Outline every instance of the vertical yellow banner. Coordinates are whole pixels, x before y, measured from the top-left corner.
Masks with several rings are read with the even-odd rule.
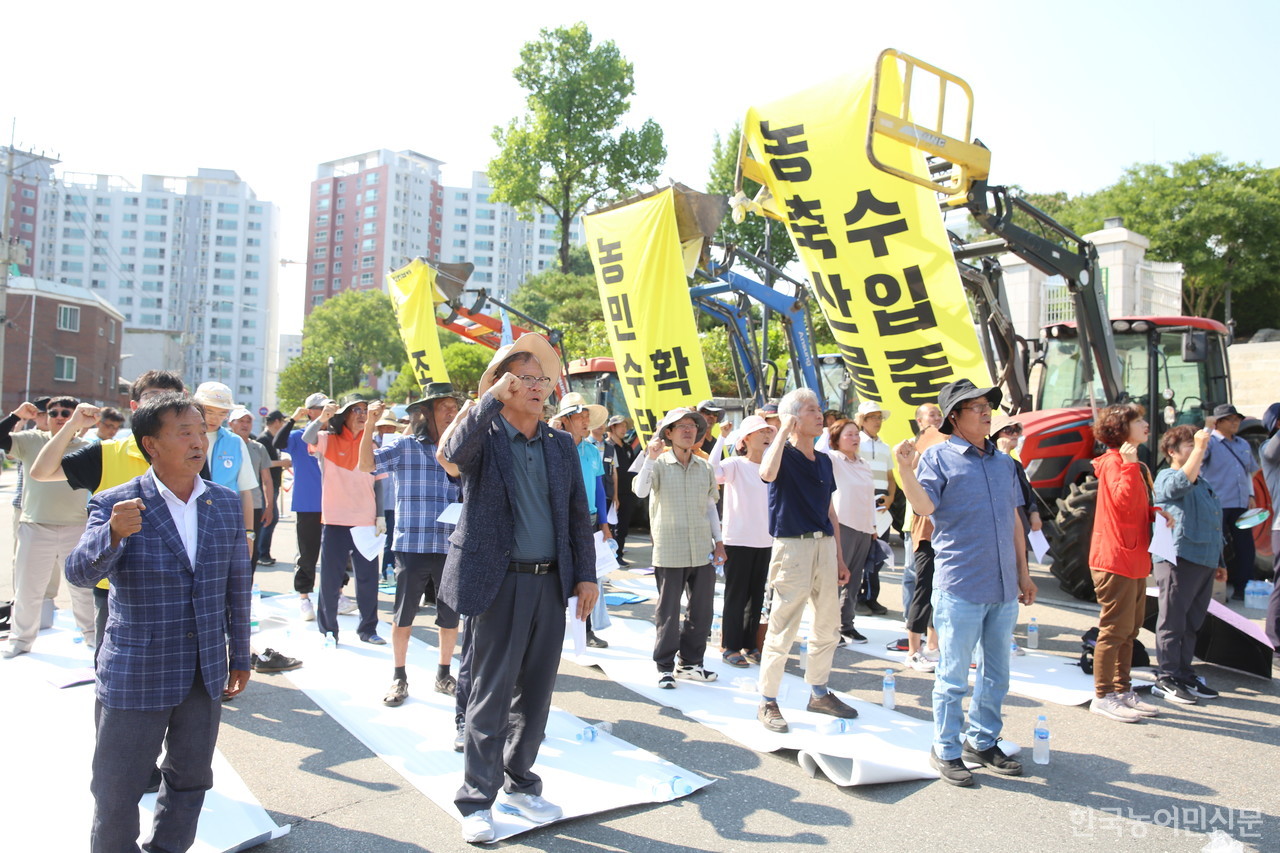
[[[436,288],[437,272],[418,257],[405,267],[388,273],[387,282],[411,365],[418,383],[424,390],[430,382],[449,382],[440,346],[435,319],[435,306],[440,300]]]
[[[645,199],[585,217],[587,241],[596,275],[610,344],[623,392],[637,432],[646,443],[666,411],[681,406],[693,406],[711,393],[689,294],[672,193],[669,189]]]
[[[990,381],[937,201],[933,192],[876,169],[866,158],[865,147],[871,92],[871,74],[844,77],[749,111],[743,126],[750,157],[738,165],[743,173],[764,183],[773,198],[768,208],[785,220],[859,396],[900,413],[884,423],[885,440],[891,443],[911,435],[909,422],[917,405],[936,401],[939,388],[962,377],[986,386]],[[895,146],[880,159],[906,170],[922,172],[923,153],[901,146]],[[882,80],[882,102],[892,107],[901,103],[901,88],[895,68],[886,66]]]

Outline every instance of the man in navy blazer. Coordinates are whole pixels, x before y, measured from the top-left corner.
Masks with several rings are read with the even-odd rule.
[[[167,749],[152,833],[142,849],[150,851],[182,851],[192,846],[205,793],[212,785],[212,763],[223,695],[236,696],[246,687],[250,671],[249,617],[252,576],[239,495],[199,477],[207,453],[202,412],[189,396],[167,392],[144,403],[133,416],[133,435],[152,469],[120,486],[100,492],[90,501],[87,530],[67,561],[66,576],[73,585],[91,587],[106,577],[111,583],[109,617],[96,669],[95,740],[91,789],[95,799],[91,851],[138,851],[139,803],[163,743]]]
[[[527,334],[497,352],[479,383],[480,401],[458,418],[444,437],[439,455],[445,465],[455,467],[462,478],[463,510],[450,542],[439,593],[443,601],[467,617],[472,660],[465,722],[464,781],[454,800],[464,818],[461,831],[468,842],[491,841],[494,835],[491,811],[501,786],[506,793],[498,808],[540,824],[562,817],[561,809],[541,798],[542,782],[532,770],[543,737],[563,642],[566,600],[577,595],[577,618],[586,619],[598,597],[592,527],[578,456],[571,437],[542,423],[543,404],[560,375],[559,357],[541,335]]]

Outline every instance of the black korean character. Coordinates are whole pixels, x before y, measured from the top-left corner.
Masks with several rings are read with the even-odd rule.
[[[904,218],[876,225],[849,230],[846,235],[850,243],[865,241],[870,242],[874,257],[882,257],[888,253],[886,237],[908,231],[909,226]],[[845,214],[845,225],[853,225],[861,220],[868,212],[886,216],[900,216],[900,206],[895,202],[882,202],[875,197],[870,190],[863,190],[858,192],[855,206]]]
[[[421,350],[410,353],[412,368],[414,375],[421,387],[425,389],[433,380],[432,374],[428,365],[425,359],[425,350]]]
[[[645,382],[642,367],[632,359],[631,354],[627,353],[624,358],[623,371],[623,381],[632,388],[634,393],[638,396],[644,387]]]
[[[657,349],[649,355],[653,368],[653,378],[659,390],[680,390],[684,395],[692,394],[687,370],[690,360],[683,354],[682,347],[674,347],[670,350]]]
[[[820,273],[816,271],[812,273],[815,287],[820,299],[841,317],[847,318],[851,316],[850,306],[852,299],[852,293],[842,285],[842,276],[838,274],[830,275],[829,280]],[[838,328],[844,331],[857,333],[857,326],[851,322],[841,324],[837,326],[838,321],[832,322],[830,312],[826,312],[833,329]]]
[[[905,403],[915,406],[936,401],[939,392],[953,377],[954,371],[940,342],[905,350],[886,351],[885,355],[889,361],[890,379],[898,388],[898,396]]]
[[[843,358],[845,366],[858,396],[861,400],[882,401],[878,386],[868,362],[865,349],[841,343],[837,343]]]
[[[598,239],[597,243],[598,253],[598,265],[602,279],[607,284],[615,284],[621,282],[624,277],[622,262],[621,241],[607,243],[602,239]]]
[[[761,133],[766,142],[763,147],[765,153],[771,155],[770,166],[777,180],[793,182],[808,181],[812,175],[812,168],[807,158],[798,155],[809,150],[808,142],[802,139],[793,139],[804,134],[805,130],[803,124],[772,130],[768,121],[760,124]]]
[[[821,252],[824,258],[834,258],[837,253],[835,245],[829,238],[829,232],[824,223],[825,217],[820,212],[820,201],[807,202],[798,196],[794,196],[786,201],[788,212],[789,228],[796,237],[796,245]]]
[[[652,437],[654,431],[658,422],[658,419],[652,410],[645,408],[638,408],[633,413],[636,429],[640,434]]]
[[[633,325],[629,303],[628,294],[617,295],[606,298],[610,317],[610,321],[614,323],[613,329],[617,342],[635,341],[637,334],[633,331],[623,331],[633,329]]]
[[[880,336],[895,335],[936,327],[937,323],[931,303],[928,298],[922,272],[917,264],[903,270],[903,277],[907,285],[907,293],[913,306],[899,310],[873,310]],[[873,304],[885,309],[899,303],[903,296],[902,286],[895,277],[885,274],[878,274],[867,277],[864,281],[866,298]]]

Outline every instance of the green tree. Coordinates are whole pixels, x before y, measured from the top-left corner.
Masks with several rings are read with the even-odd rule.
[[[1082,234],[1101,228],[1106,217],[1123,216],[1127,227],[1151,239],[1147,257],[1153,260],[1181,262],[1184,266],[1184,310],[1193,315],[1221,317],[1224,297],[1229,286],[1244,304],[1256,304],[1264,313],[1235,313],[1250,331],[1280,318],[1271,287],[1280,277],[1280,170],[1255,164],[1227,162],[1220,154],[1210,154],[1171,164],[1137,164],[1128,168],[1118,182],[1097,192],[1064,200],[1062,194],[1032,195],[1031,200],[1060,204],[1053,212],[1060,221]]]
[[[402,404],[421,396],[421,388],[411,368],[411,363],[405,362],[395,380],[389,387],[383,396],[385,400],[392,404]]]
[[[521,52],[521,62],[512,74],[527,93],[527,113],[492,131],[500,153],[489,163],[488,176],[494,188],[493,198],[532,213],[541,207],[552,211],[559,221],[561,242],[559,255],[561,272],[570,272],[570,223],[594,199],[627,192],[638,185],[655,181],[666,154],[661,128],[650,118],[637,130],[616,128],[629,109],[634,87],[633,67],[610,40],[593,46],[590,31],[581,22],[569,27],[541,30],[539,40],[526,43]]]
[[[716,236],[717,242],[735,245],[783,269],[797,258],[786,228],[780,222],[750,213],[741,224],[734,223],[731,215],[724,217]],[[717,132],[713,145],[712,158],[708,176],[707,193],[733,197],[738,155],[742,136],[741,125],[736,123],[723,140]],[[742,191],[749,198],[754,198],[760,187],[757,183],[744,179]],[[748,262],[757,275],[762,276],[764,272]]]
[[[381,375],[384,365],[401,365],[407,358],[390,298],[380,291],[347,291],[326,301],[307,318],[303,327],[302,354],[281,371],[277,394],[281,407],[299,407],[308,395],[317,391],[330,392],[329,358],[333,357],[332,390],[337,393],[358,386],[368,374]]]
[[[493,351],[481,345],[467,342],[454,342],[441,350],[445,366],[455,391],[462,393],[471,393],[476,391],[481,377],[493,355]]]
[[[562,350],[568,358],[606,355],[610,351],[597,284],[584,248],[576,247],[571,254],[571,270],[585,268],[584,272],[562,272],[557,269],[546,270],[528,279],[509,301],[512,306],[562,333]]]

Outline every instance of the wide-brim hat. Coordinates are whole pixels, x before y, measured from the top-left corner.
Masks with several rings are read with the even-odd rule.
[[[605,425],[608,418],[608,409],[602,405],[588,403],[580,392],[569,392],[560,401],[556,417],[564,417],[585,410],[589,412],[589,419],[588,430],[595,430]]]
[[[993,416],[989,435],[993,438],[1002,430],[1012,426],[1021,426],[1020,422],[1009,415],[1002,412]]]
[[[402,425],[391,409],[387,409],[376,423],[374,428],[385,426],[400,428]]]
[[[365,395],[358,393],[351,393],[342,398],[336,414],[342,414],[346,412],[353,406],[362,403],[367,405],[370,401]]]
[[[693,420],[698,429],[695,446],[700,445],[705,440],[709,427],[707,420],[701,413],[687,407],[679,407],[669,411],[655,428],[654,434],[666,443],[671,444],[665,434],[666,430],[685,418]]]
[[[431,382],[426,386],[424,396],[407,404],[405,413],[411,413],[417,408],[439,399],[454,399],[461,402],[460,397],[455,391],[451,383],[447,382]]]
[[[730,445],[737,448],[742,441],[754,433],[763,430],[776,430],[777,428],[760,415],[752,415],[745,418],[736,430],[729,436]]]
[[[944,386],[939,393],[938,403],[943,415],[943,422],[939,428],[942,433],[949,435],[954,431],[950,416],[959,405],[967,401],[985,397],[994,410],[1002,400],[1002,391],[997,387],[978,388],[969,379],[960,379]]]
[[[513,343],[502,347],[497,350],[483,374],[478,385],[477,397],[481,396],[490,389],[497,379],[496,371],[505,359],[518,352],[528,352],[538,359],[544,375],[551,379],[553,387],[558,383],[561,375],[561,363],[557,353],[544,336],[530,332],[524,334]]]
[[[231,389],[226,385],[219,382],[211,381],[199,384],[193,397],[194,401],[200,405],[229,410],[237,408]]]

